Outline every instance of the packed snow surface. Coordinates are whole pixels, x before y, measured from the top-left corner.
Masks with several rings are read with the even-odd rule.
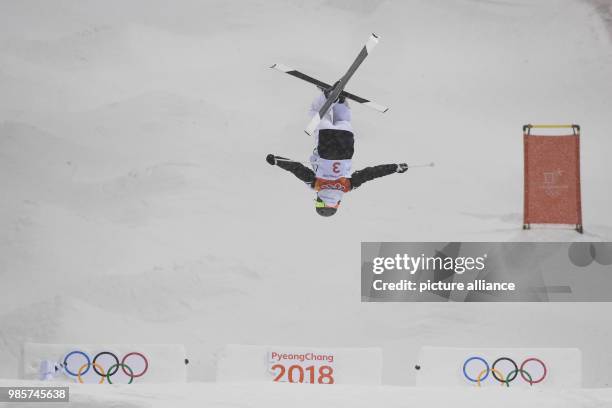
[[[53,403],[53,407],[70,408],[81,407],[94,408],[119,407],[123,408],[160,407],[192,408],[201,407],[261,407],[278,408],[293,407],[368,408],[373,406],[434,408],[442,406],[484,408],[496,407],[513,408],[527,402],[533,407],[544,408],[599,408],[612,406],[612,390],[604,389],[549,391],[522,389],[492,388],[483,389],[458,387],[445,389],[429,388],[382,386],[314,386],[303,384],[275,383],[271,384],[227,383],[192,383],[160,385],[118,385],[113,387],[92,385],[70,386],[70,403]],[[0,386],[29,385],[46,385],[39,383],[0,380]]]

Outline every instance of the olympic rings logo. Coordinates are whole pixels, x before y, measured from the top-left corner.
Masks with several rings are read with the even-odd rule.
[[[104,351],[97,353],[91,360],[87,353],[79,350],[75,350],[66,354],[63,359],[61,365],[66,374],[76,379],[80,383],[84,383],[83,377],[91,368],[100,377],[99,384],[103,383],[105,379],[112,385],[111,378],[121,370],[124,374],[130,378],[128,384],[131,384],[135,378],[141,377],[147,372],[149,365],[148,360],[143,353],[135,352],[127,353],[120,361],[117,355],[109,351]],[[129,358],[135,356],[141,358],[144,363],[144,368],[136,374],[133,370],[126,362]],[[106,371],[101,363],[97,361],[103,356],[109,356],[114,360],[114,364],[111,364]],[[86,362],[75,369],[74,364],[74,356],[83,356]],[[69,369],[70,361],[73,361],[73,367]]]
[[[548,371],[546,364],[540,359],[532,357],[525,359],[519,367],[515,361],[508,357],[501,357],[497,359],[489,366],[488,362],[483,358],[478,356],[474,356],[465,360],[463,367],[463,374],[465,378],[471,382],[476,383],[480,387],[482,382],[488,378],[490,374],[497,381],[502,385],[509,387],[511,382],[515,380],[520,375],[521,378],[532,386],[541,382],[546,378]],[[542,373],[540,378],[534,379],[530,373],[525,369],[528,363],[536,363],[542,366]],[[485,368],[478,372],[476,378],[471,377],[467,371],[467,367],[474,362],[481,362]],[[513,367],[506,376],[496,367],[501,361],[508,361]]]

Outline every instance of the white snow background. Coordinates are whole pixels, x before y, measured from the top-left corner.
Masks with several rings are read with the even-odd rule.
[[[414,385],[413,362],[420,345],[469,346],[580,347],[584,356],[584,386],[602,388],[612,385],[612,305],[602,304],[360,304],[360,241],[538,241],[611,240],[612,164],[612,22],[610,1],[548,0],[389,0],[129,1],[26,0],[0,2],[0,372],[0,377],[16,378],[21,344],[26,341],[61,343],[185,343],[190,356],[189,377],[193,382],[215,379],[215,355],[225,343],[384,347],[384,384]],[[293,176],[264,162],[267,152],[305,160],[314,144],[304,133],[307,106],[317,91],[312,86],[267,68],[278,61],[332,83],[344,72],[372,31],[382,36],[379,45],[351,80],[347,90],[392,107],[384,116],[352,103],[357,140],[354,167],[393,162],[437,162],[433,169],[416,169],[369,183],[346,197],[338,214],[329,220],[316,216],[311,193]],[[541,121],[582,124],[582,183],[585,235],[557,227],[522,232],[522,125]],[[427,393],[393,388],[367,395],[360,389],[325,390],[319,397],[299,388],[249,388],[202,385],[208,394],[203,404],[263,405],[268,391],[276,396],[270,407],[300,399],[309,405],[372,406],[383,400],[396,405],[427,402]],[[497,392],[488,389],[481,399],[458,390],[444,401],[504,406],[529,401],[540,406],[603,406],[612,403],[612,392],[539,395],[516,393],[500,405]],[[126,398],[119,406],[170,406],[158,389],[144,386],[135,403]],[[103,405],[108,391],[84,387],[81,406]]]

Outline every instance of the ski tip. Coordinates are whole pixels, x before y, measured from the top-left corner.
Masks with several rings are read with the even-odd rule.
[[[381,113],[386,113],[389,109],[389,107],[381,105],[371,101],[367,101],[362,103],[363,105],[373,109]]]
[[[321,117],[317,114],[315,114],[309,123],[305,130],[306,133],[311,136],[316,132],[317,127],[321,121]]]
[[[313,125],[309,125],[304,131],[307,135],[312,136],[313,136],[317,125],[311,126]]]
[[[293,71],[293,69],[285,65],[277,63],[275,63],[269,68],[275,69],[279,71],[287,73],[288,72]]]
[[[372,33],[367,42],[365,46],[368,53],[369,54],[372,50],[378,43],[379,41],[379,37],[376,35]]]

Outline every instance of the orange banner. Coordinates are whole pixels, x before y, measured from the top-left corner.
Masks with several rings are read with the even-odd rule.
[[[560,136],[546,136],[532,135],[527,132],[524,137],[524,228],[529,228],[530,224],[570,224],[575,225],[578,231],[582,232],[582,219],[581,208],[579,134]]]

